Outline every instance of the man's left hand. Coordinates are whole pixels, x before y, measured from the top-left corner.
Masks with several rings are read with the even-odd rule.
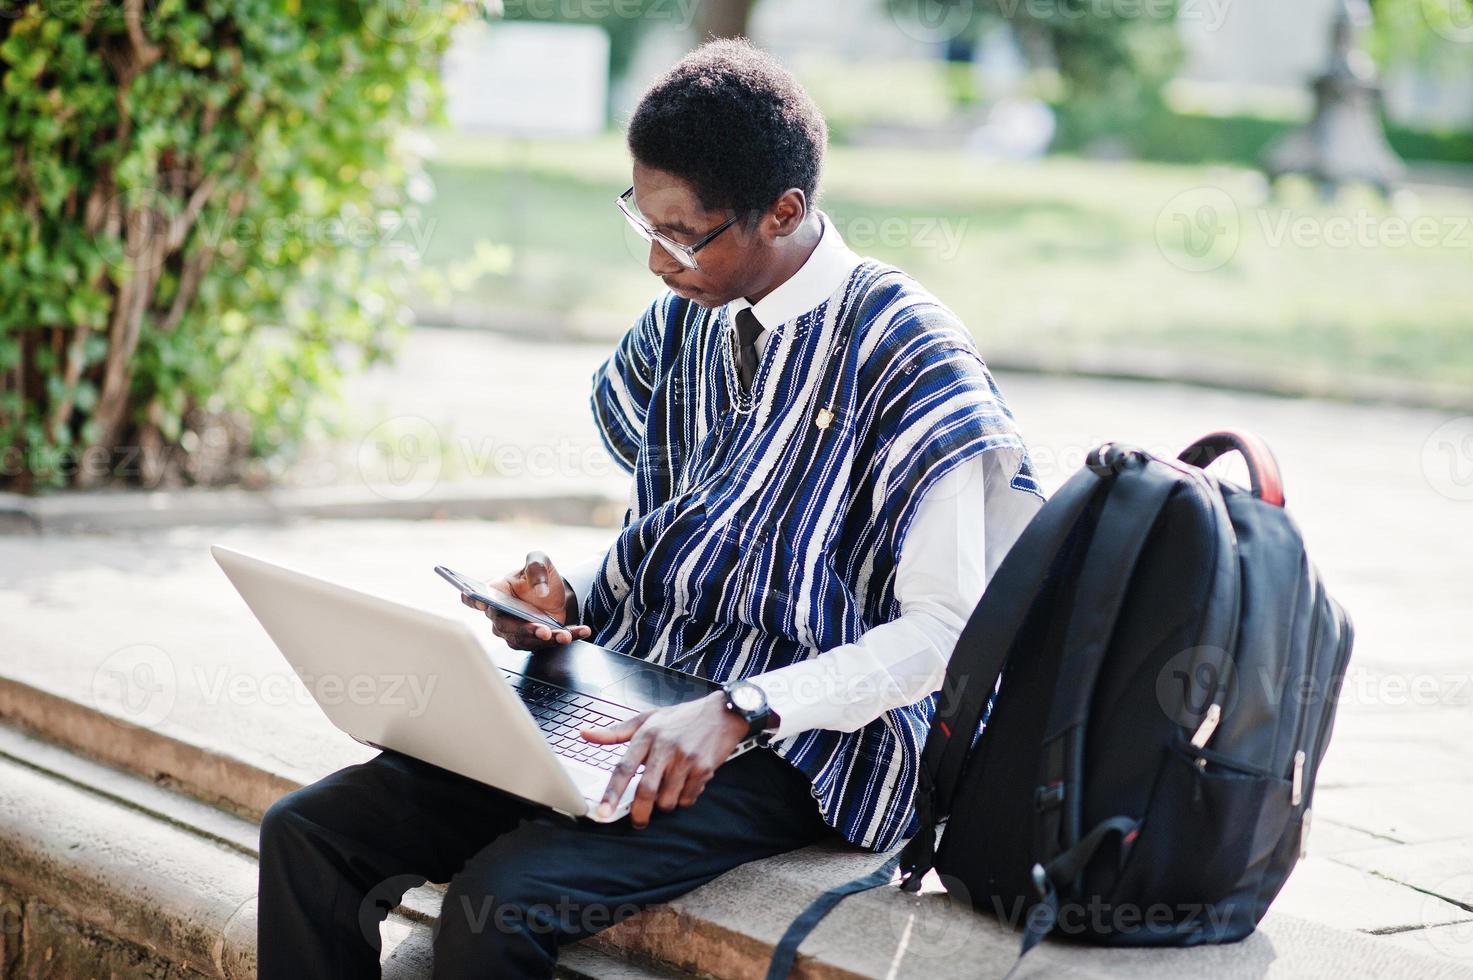
[[[598,808],[599,816],[609,816],[641,764],[645,767],[632,803],[631,820],[636,829],[647,825],[654,806],[665,812],[694,803],[714,773],[747,734],[747,721],[726,708],[726,694],[715,692],[702,699],[638,714],[632,719],[604,728],[582,729],[583,739],[599,744],[629,743],[624,756],[614,771]]]

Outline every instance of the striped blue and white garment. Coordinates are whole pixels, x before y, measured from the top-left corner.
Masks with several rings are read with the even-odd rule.
[[[773,330],[750,392],[738,384],[728,307],[706,309],[668,292],[651,305],[593,377],[594,419],[610,452],[634,477],[622,528],[583,602],[582,621],[593,626],[592,642],[722,682],[763,673],[854,641],[868,630],[901,615],[894,589],[897,564],[917,504],[930,486],[963,461],[1005,448],[1017,462],[1010,488],[1043,497],[1011,413],[960,320],[908,275],[865,258],[825,302]],[[775,750],[808,776],[825,819],[857,846],[886,850],[913,831],[912,805],[921,751],[936,701],[933,697],[887,712],[856,732],[811,729],[774,742]]]

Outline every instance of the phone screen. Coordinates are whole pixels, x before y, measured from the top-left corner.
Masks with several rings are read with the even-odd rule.
[[[545,625],[555,630],[566,628],[561,623],[522,600],[506,592],[442,566],[436,566],[435,571],[458,588],[462,593],[487,604],[503,612],[529,622]]]

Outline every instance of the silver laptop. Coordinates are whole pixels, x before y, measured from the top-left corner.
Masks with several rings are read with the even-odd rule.
[[[510,649],[493,636],[485,644],[464,620],[442,616],[377,597],[217,545],[213,556],[334,726],[367,745],[408,755],[574,817],[612,822],[627,814],[640,777],[636,775],[610,817],[596,817],[596,808],[625,746],[599,746],[581,739],[578,728],[608,726],[642,711],[700,698],[719,688],[714,682],[581,641],[531,653]],[[745,741],[734,755],[754,746]]]

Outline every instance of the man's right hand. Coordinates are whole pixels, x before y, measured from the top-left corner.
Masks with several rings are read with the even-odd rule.
[[[468,596],[462,595],[462,603],[484,612],[493,624],[494,633],[514,649],[535,650],[571,642],[575,639],[585,639],[591,635],[591,627],[569,623],[576,618],[571,593],[548,557],[539,550],[527,554],[524,566],[509,575],[489,582],[491,586],[513,595],[561,623],[570,624],[564,629],[554,630],[544,625],[531,623],[500,611]]]

